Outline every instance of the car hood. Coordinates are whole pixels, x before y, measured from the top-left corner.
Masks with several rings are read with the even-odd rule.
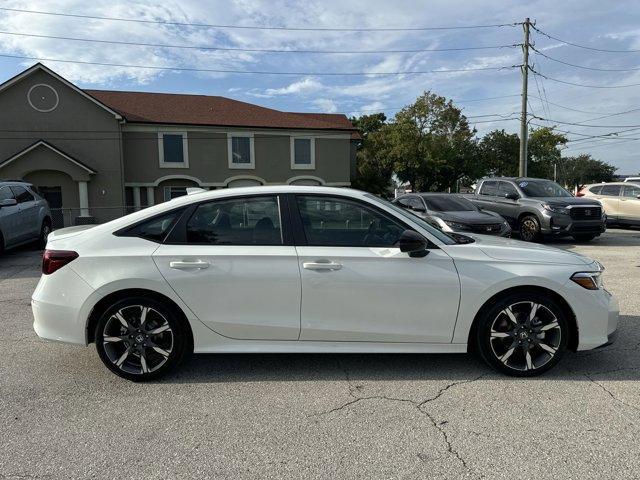
[[[451,211],[447,212],[434,212],[432,215],[440,218],[445,221],[457,222],[463,224],[471,225],[482,224],[498,224],[503,222],[502,218],[496,214],[480,211]]]
[[[475,243],[469,245],[479,249],[487,256],[497,260],[517,262],[574,265],[584,266],[594,264],[594,260],[580,254],[559,249],[539,244],[520,241],[501,237],[470,234],[469,236],[475,240]]]
[[[599,201],[593,198],[577,197],[527,197],[526,199],[531,201],[535,201],[543,203],[547,203],[560,206],[577,205],[575,206],[584,205],[600,205]]]

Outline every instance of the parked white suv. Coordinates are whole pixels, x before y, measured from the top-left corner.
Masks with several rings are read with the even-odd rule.
[[[400,208],[365,192],[321,187],[277,186],[218,190],[187,195],[99,226],[64,229],[51,233],[43,259],[43,274],[32,298],[35,331],[42,338],[85,345],[94,341],[100,358],[111,371],[131,380],[146,380],[164,374],[190,352],[374,352],[436,353],[475,350],[491,365],[506,374],[528,376],[539,374],[555,365],[566,350],[588,350],[610,342],[618,323],[618,302],[602,287],[601,264],[581,255],[536,244],[482,235],[446,234]]]
[[[44,248],[47,237],[51,230],[51,215],[48,204],[42,197],[35,192],[30,184],[18,181],[0,181],[0,255],[6,249],[16,247],[20,245],[37,241]]]

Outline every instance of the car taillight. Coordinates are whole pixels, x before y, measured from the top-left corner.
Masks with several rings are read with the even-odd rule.
[[[74,251],[54,250],[45,250],[43,254],[42,271],[45,275],[51,274],[69,263],[79,257],[78,253]]]

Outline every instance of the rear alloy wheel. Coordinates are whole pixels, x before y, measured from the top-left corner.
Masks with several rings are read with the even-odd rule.
[[[577,234],[573,235],[574,240],[582,242],[590,241],[594,239],[598,235],[588,234]]]
[[[534,376],[540,374],[554,366],[566,351],[569,333],[567,321],[561,309],[551,300],[543,295],[535,294],[517,294],[497,303],[479,320],[477,344],[482,357],[490,365],[501,372],[514,376]]]
[[[111,371],[124,378],[135,381],[144,381],[160,377],[176,366],[182,359],[187,344],[184,329],[173,312],[161,303],[145,297],[125,299],[117,302],[104,313],[97,324],[95,338],[97,351],[102,361]]]
[[[540,224],[537,218],[533,215],[529,215],[522,218],[520,222],[519,229],[520,237],[523,241],[534,242],[539,238],[540,234]]]

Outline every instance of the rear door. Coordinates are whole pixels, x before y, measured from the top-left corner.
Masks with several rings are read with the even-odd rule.
[[[629,184],[622,187],[622,196],[620,197],[619,210],[619,219],[627,222],[631,224],[640,224],[640,186]]]
[[[484,180],[481,185],[477,195],[474,196],[473,200],[478,207],[491,211],[495,211],[497,207],[496,203],[498,198],[497,199],[498,191],[498,182],[491,180]]]
[[[300,332],[300,315],[301,289],[297,255],[288,225],[288,212],[278,195],[259,195],[216,199],[192,206],[182,217],[166,241],[154,253],[153,258],[165,279],[199,319],[217,333],[230,338],[240,339],[297,340]]]
[[[620,184],[604,184],[599,194],[597,197],[603,205],[605,212],[609,218],[616,220],[619,218],[619,211],[621,188],[622,188]]]
[[[20,235],[21,231],[20,224],[21,220],[20,215],[19,205],[17,205],[0,207],[0,231],[4,239],[5,246],[9,246],[20,241]],[[11,199],[15,198],[14,194],[9,186],[0,187],[0,200]]]
[[[28,190],[21,186],[12,185],[11,188],[13,191],[19,207],[20,217],[21,240],[26,240],[37,237],[40,233],[40,229],[37,203],[35,198]]]
[[[299,263],[302,279],[301,340],[322,341],[451,343],[459,301],[460,289],[458,274],[451,258],[439,248],[433,248],[425,258],[413,258],[400,251],[396,245],[400,235],[408,227],[395,217],[356,199],[330,195],[297,194],[292,201]]]

